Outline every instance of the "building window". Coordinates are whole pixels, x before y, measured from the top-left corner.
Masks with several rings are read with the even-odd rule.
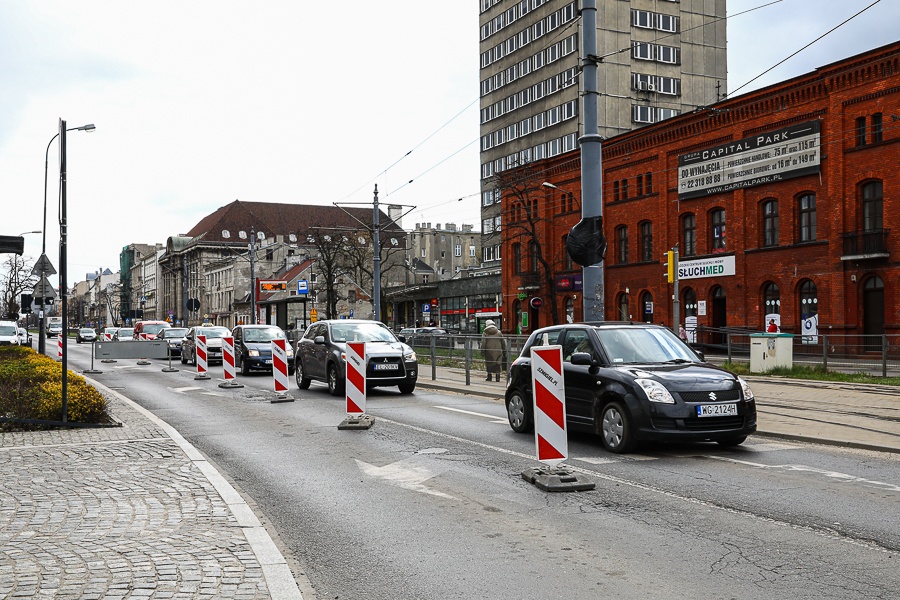
[[[628,263],[628,229],[626,225],[621,225],[616,228],[616,255],[618,264],[623,264]]]
[[[801,195],[798,199],[798,216],[799,234],[798,238],[800,242],[807,242],[816,240],[816,199],[815,195],[811,193]]]
[[[513,252],[513,274],[517,275],[522,273],[521,269],[522,251],[520,243],[515,243],[512,248]]]
[[[470,245],[469,250],[469,257],[471,258],[475,258],[476,254],[476,246],[472,245]]]
[[[857,147],[866,145],[866,119],[864,116],[856,118],[856,127],[855,125],[856,133],[856,145]]]
[[[630,320],[630,316],[628,308],[628,296],[624,293],[618,294],[616,303],[618,312],[617,317],[619,320],[626,321]]]
[[[873,181],[867,183],[862,186],[862,227],[863,231],[870,232],[883,229],[883,190],[881,181]]]
[[[712,253],[720,253],[726,251],[725,222],[725,209],[714,209],[710,214],[711,235],[710,242]]]
[[[818,306],[817,289],[814,283],[810,280],[805,280],[798,288],[800,314],[801,320],[801,329],[802,333],[817,333],[818,327]]]
[[[462,246],[460,243],[456,243],[458,244],[455,244],[454,252],[454,256],[457,257],[461,257],[462,255]]]
[[[614,181],[613,184],[613,200],[614,202],[620,200],[620,186],[619,181]]]
[[[697,317],[697,303],[695,291],[691,288],[686,288],[683,293],[683,297],[684,317]]]
[[[568,233],[562,237],[562,254],[564,258],[564,269],[568,271],[574,269],[574,262],[568,252],[567,245]]]
[[[654,311],[653,297],[650,292],[644,292],[641,296],[640,307],[642,314],[642,320],[645,322],[652,323]]]
[[[529,251],[531,259],[531,273],[537,273],[539,269],[539,257],[538,246],[536,242],[532,241],[529,245]]]
[[[653,259],[652,242],[652,223],[648,221],[645,221],[640,224],[641,248],[641,261],[649,261]]]
[[[768,247],[773,246],[777,246],[779,241],[779,228],[778,205],[778,201],[774,199],[770,199],[763,202],[762,207],[763,233],[763,246]]]
[[[637,185],[637,196],[641,196],[644,194],[643,185],[643,174],[639,174],[636,179]]]
[[[872,137],[872,143],[878,143],[883,141],[882,122],[882,113],[876,113],[872,115],[871,131]]]
[[[681,220],[682,240],[681,238],[682,252],[682,256],[692,256],[696,255],[696,219],[694,213],[689,213],[682,216]]]
[[[574,301],[572,297],[567,297],[565,301],[565,305],[566,323],[574,323]]]
[[[765,285],[763,291],[763,298],[765,310],[765,316],[767,317],[774,314],[780,314],[780,292],[779,287],[775,284],[770,282]],[[768,317],[764,323],[768,325]]]

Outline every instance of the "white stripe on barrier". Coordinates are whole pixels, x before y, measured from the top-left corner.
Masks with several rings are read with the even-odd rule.
[[[565,461],[568,455],[567,439],[565,386],[562,368],[562,346],[553,345],[531,349],[531,369],[532,387],[534,399],[535,439],[538,460],[553,467]]]
[[[367,358],[365,342],[347,342],[346,347],[346,369],[345,384],[347,413],[352,416],[357,416],[365,414],[366,406],[366,372]]]
[[[235,362],[234,341],[233,337],[228,336],[223,338],[223,360],[224,378],[226,382],[228,382],[235,379]]]
[[[272,367],[274,386],[275,393],[287,392],[288,388],[288,369],[287,364],[286,339],[277,339],[271,341],[272,349]]]

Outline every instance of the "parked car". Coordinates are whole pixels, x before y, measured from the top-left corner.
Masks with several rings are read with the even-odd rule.
[[[129,327],[122,327],[117,329],[113,337],[113,341],[124,341],[133,339],[133,328]]]
[[[18,328],[15,322],[11,321],[0,321],[0,345],[19,345],[19,339]]]
[[[563,347],[562,371],[565,388],[567,425],[569,429],[599,434],[606,449],[614,453],[627,453],[643,441],[715,441],[724,446],[740,445],[758,427],[755,400],[749,385],[739,377],[707,362],[668,328],[655,325],[608,322],[600,324],[571,324],[542,328],[532,333],[519,356],[511,366],[505,399],[509,423],[514,431],[522,433],[532,431],[534,426],[531,365],[531,348],[557,343]]]
[[[400,330],[399,335],[410,336],[441,335],[447,335],[448,333],[445,329],[438,327],[428,326],[426,327],[414,327],[404,328]]]
[[[284,331],[279,326],[263,324],[255,325],[238,325],[232,331],[235,348],[235,368],[240,369],[241,375],[248,375],[252,371],[259,370],[272,371],[272,361],[271,342],[276,339],[287,339]],[[293,375],[295,368],[295,355],[294,350],[290,343],[286,342],[286,350],[289,375]]]
[[[401,393],[408,394],[413,392],[416,386],[418,372],[416,354],[411,347],[400,341],[388,327],[379,321],[348,320],[322,320],[310,325],[297,344],[295,355],[296,368],[295,373],[297,384],[300,389],[308,388],[312,380],[325,382],[331,395],[342,395],[345,388],[346,366],[346,341],[367,342],[368,363],[366,367],[367,387],[397,386]]]
[[[138,340],[155,340],[160,331],[172,327],[169,323],[165,321],[142,320],[135,323],[133,335],[133,339]]]
[[[207,354],[207,364],[221,363],[223,359],[222,338],[230,336],[231,332],[226,327],[220,326],[216,326],[205,325],[191,327],[185,334],[182,344],[181,356],[180,360],[183,365],[189,362],[193,365],[197,365],[196,342],[196,336],[201,335],[206,336]]]
[[[91,342],[96,341],[97,335],[94,329],[90,328],[80,328],[76,334],[76,342],[79,343],[86,342],[84,341]]]
[[[157,341],[165,341],[167,345],[168,357],[177,356],[181,356],[183,341],[189,328],[175,327],[169,327],[161,330],[156,337]]]

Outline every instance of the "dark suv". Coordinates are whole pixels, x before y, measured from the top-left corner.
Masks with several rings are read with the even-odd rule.
[[[408,394],[414,391],[417,381],[417,358],[415,352],[407,345],[401,342],[389,328],[377,320],[324,320],[311,324],[298,342],[296,350],[296,381],[300,389],[309,388],[311,380],[325,381],[332,396],[344,393],[346,372],[346,341],[367,342],[368,362],[366,368],[367,387],[397,386],[401,393]]]
[[[726,446],[739,445],[756,430],[756,409],[754,396],[747,383],[735,375],[708,363],[667,328],[654,325],[610,322],[595,324],[570,324],[539,329],[530,336],[521,354],[511,365],[506,400],[509,423],[515,432],[532,432],[534,424],[531,371],[531,348],[546,345],[562,345],[567,428],[599,434],[607,450],[616,453],[630,452],[640,441],[714,441]]]

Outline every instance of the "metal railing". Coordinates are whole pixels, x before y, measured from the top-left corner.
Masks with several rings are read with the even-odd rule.
[[[459,369],[465,372],[466,385],[469,385],[474,372],[476,377],[483,377],[487,370],[482,349],[482,336],[472,334],[456,334],[436,335],[425,334],[406,336],[406,343],[416,351],[421,375],[436,379],[437,366]],[[509,365],[520,353],[529,336],[504,335],[507,345],[506,361],[502,371],[506,376]]]

